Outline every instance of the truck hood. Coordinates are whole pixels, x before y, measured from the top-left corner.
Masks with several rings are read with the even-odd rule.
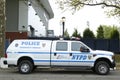
[[[93,50],[92,52],[93,54],[97,54],[110,55],[114,55],[114,53],[109,51],[97,50]]]

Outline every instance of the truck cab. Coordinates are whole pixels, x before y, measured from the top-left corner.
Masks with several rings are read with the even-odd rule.
[[[5,61],[8,65],[9,66],[17,66],[19,70],[20,73],[22,73],[26,74],[32,72],[34,68],[40,66],[38,67],[42,67],[55,68],[53,67],[62,68],[69,68],[90,69],[99,74],[104,75],[109,73],[110,69],[115,67],[114,55],[112,52],[99,50],[93,50],[86,45],[80,41],[64,40],[14,40],[10,45],[7,50],[6,52],[7,54],[6,61]]]

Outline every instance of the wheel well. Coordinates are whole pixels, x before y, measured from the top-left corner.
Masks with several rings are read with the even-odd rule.
[[[18,66],[20,62],[24,60],[28,60],[32,62],[34,66],[34,64],[33,59],[29,57],[25,56],[20,58],[19,59],[17,63]]]
[[[112,66],[112,64],[109,59],[105,58],[100,58],[96,60],[94,66],[95,66],[97,62],[102,61],[104,61],[108,63],[111,68]]]

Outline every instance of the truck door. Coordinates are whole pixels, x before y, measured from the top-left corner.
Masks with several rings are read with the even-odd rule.
[[[68,66],[68,62],[70,61],[69,52],[69,47],[68,49],[69,45],[69,42],[65,41],[53,41],[53,43],[51,55],[51,65],[54,66]]]
[[[70,66],[90,66],[93,61],[92,60],[92,53],[91,55],[90,51],[83,43],[79,42],[71,42],[71,48],[70,52],[72,56],[70,56],[71,60],[70,62]]]

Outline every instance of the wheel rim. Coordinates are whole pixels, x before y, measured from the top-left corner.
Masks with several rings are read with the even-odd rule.
[[[21,65],[21,71],[25,73],[29,71],[30,70],[30,66],[27,64],[25,63]]]
[[[101,64],[98,68],[99,72],[103,74],[107,73],[108,69],[107,66],[102,64],[102,66]]]

